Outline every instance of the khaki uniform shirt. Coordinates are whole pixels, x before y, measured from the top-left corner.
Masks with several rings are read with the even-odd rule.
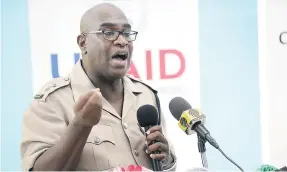
[[[102,116],[98,124],[93,127],[88,137],[85,145],[78,165],[77,170],[92,170],[97,171],[106,170],[121,166],[125,167],[132,164],[140,165],[152,170],[150,158],[145,152],[145,137],[137,122],[137,110],[141,105],[149,104],[156,106],[155,95],[151,88],[147,86],[143,83],[126,75],[123,79],[124,89],[124,100],[122,114],[121,118],[107,100],[103,98],[103,105]],[[65,131],[75,115],[73,109],[75,102],[77,102],[80,96],[95,88],[82,68],[80,60],[74,67],[68,77],[61,77],[51,80],[35,97],[30,106],[24,115],[23,122],[23,133],[21,147],[22,169],[27,171],[32,169],[37,158],[58,141]],[[176,159],[173,152],[172,145],[169,143],[174,160],[173,164],[168,164],[163,168],[166,170],[175,170]],[[163,135],[165,132],[165,128],[163,116],[161,113],[161,122],[163,129]]]

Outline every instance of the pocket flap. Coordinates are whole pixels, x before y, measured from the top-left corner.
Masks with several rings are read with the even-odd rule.
[[[111,126],[107,125],[104,125],[98,124],[93,127],[87,140],[88,143],[92,143],[98,145],[99,145],[105,142],[109,142],[115,145],[115,140],[113,131]]]

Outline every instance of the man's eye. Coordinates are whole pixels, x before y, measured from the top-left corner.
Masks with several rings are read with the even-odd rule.
[[[108,36],[111,36],[116,35],[116,32],[111,31],[107,31],[104,33]]]
[[[137,33],[133,32],[125,32],[124,35],[127,36],[133,36]]]
[[[128,32],[123,33],[124,35],[124,36],[128,37],[132,34]]]

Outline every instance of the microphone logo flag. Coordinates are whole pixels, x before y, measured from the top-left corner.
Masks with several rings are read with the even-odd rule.
[[[201,112],[200,110],[196,109],[191,109],[184,111],[181,116],[179,120],[178,125],[186,134],[190,135],[195,133],[195,131],[193,131],[193,126],[197,123],[205,123],[206,116],[202,113]]]

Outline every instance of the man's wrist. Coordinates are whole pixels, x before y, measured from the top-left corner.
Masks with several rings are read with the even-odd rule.
[[[164,171],[168,171],[172,170],[170,171],[175,171],[176,165],[176,159],[175,155],[172,155],[174,154],[170,151],[168,156],[163,162],[163,169]]]
[[[174,160],[171,154],[171,152],[169,152],[167,156],[163,161],[163,165],[165,166],[173,162]]]
[[[75,116],[71,123],[72,125],[79,126],[85,128],[91,128],[95,125],[89,121],[86,120],[79,116]]]

